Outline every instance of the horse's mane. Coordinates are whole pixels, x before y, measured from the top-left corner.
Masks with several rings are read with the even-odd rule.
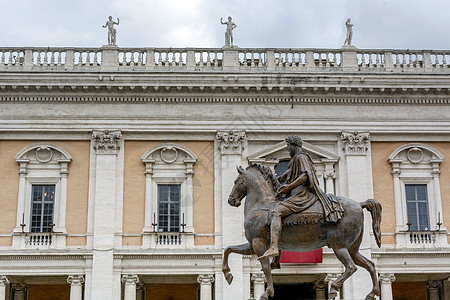
[[[280,184],[278,180],[270,168],[266,166],[262,165],[258,163],[254,163],[250,165],[245,169],[254,168],[258,169],[263,176],[263,177],[270,185],[274,191],[277,191],[280,186]]]

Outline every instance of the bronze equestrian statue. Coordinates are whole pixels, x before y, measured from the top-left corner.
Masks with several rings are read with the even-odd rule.
[[[332,248],[336,256],[345,265],[345,271],[331,284],[329,299],[336,297],[337,291],[342,285],[344,281],[356,271],[356,265],[363,267],[370,273],[372,280],[372,291],[366,296],[366,300],[372,300],[380,294],[380,289],[374,263],[358,252],[363,237],[364,221],[363,208],[370,210],[372,217],[372,226],[377,245],[381,247],[381,205],[376,199],[369,199],[361,203],[347,198],[324,193],[319,186],[312,162],[309,156],[302,151],[300,137],[290,136],[286,140],[291,158],[288,169],[279,179],[285,184],[281,184],[269,168],[255,163],[245,169],[238,167],[238,174],[227,203],[233,206],[240,206],[242,199],[246,197],[244,212],[245,219],[244,223],[246,239],[248,243],[240,245],[230,246],[225,249],[222,270],[228,283],[231,284],[233,278],[228,265],[229,254],[234,253],[245,255],[257,254],[259,258],[267,283],[267,288],[259,300],[268,300],[268,296],[273,296],[274,292],[271,269],[279,268],[280,250],[303,252],[310,251],[326,246]],[[271,257],[275,257],[275,261],[271,263]]]

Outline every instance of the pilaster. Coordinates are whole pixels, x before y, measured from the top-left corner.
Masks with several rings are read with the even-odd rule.
[[[321,280],[314,282],[315,298],[317,300],[327,300],[326,297],[326,293],[327,285],[325,281],[324,280]]]
[[[265,284],[266,282],[265,275],[262,273],[251,274],[251,280],[253,283],[253,298],[258,299],[259,299],[261,295],[265,292]]]
[[[219,217],[221,221],[220,227],[222,232],[222,250],[227,247],[233,245],[238,245],[244,243],[243,228],[243,207],[233,207],[229,205],[227,200],[233,186],[234,180],[238,175],[236,168],[243,163],[243,152],[246,145],[246,135],[244,131],[236,131],[218,131],[216,135],[215,148],[218,152],[215,165],[216,184],[220,186],[220,193],[216,202],[216,205],[220,206],[221,214]],[[226,295],[228,299],[245,299],[244,290],[243,265],[243,259],[241,255],[231,255],[229,258],[229,264],[234,276],[232,284],[228,285],[222,276],[216,279],[216,284],[220,287],[216,289],[216,300],[222,300],[223,295]],[[222,289],[221,294],[217,293]]]
[[[349,198],[359,202],[373,197],[373,186],[370,147],[370,133],[366,131],[359,131],[347,132],[345,131],[341,133],[341,137],[345,159],[347,179],[347,193]],[[344,282],[343,291],[345,298],[354,299],[363,299],[370,291],[370,286],[364,283],[371,282],[370,274],[364,269],[358,266],[358,270],[348,279]],[[360,246],[360,251],[366,258],[371,259],[371,246],[372,242],[371,235],[372,227],[371,214],[366,210],[364,210],[364,233],[362,242]]]
[[[442,285],[442,282],[437,280],[429,280],[426,285],[428,292],[429,296],[429,300],[440,300],[440,289]]]
[[[123,275],[121,280],[124,285],[125,285],[124,290],[124,300],[136,300],[136,286],[139,281],[139,279],[137,275],[125,274],[127,275]]]
[[[379,277],[379,279],[381,287],[381,299],[384,300],[393,300],[392,285],[392,284],[396,279],[394,275],[395,274],[385,273],[381,273]]]
[[[9,279],[5,276],[0,276],[0,300],[5,300],[6,298],[6,290],[10,283]]]
[[[94,152],[95,160],[95,177],[94,198],[89,200],[94,201],[93,224],[94,222],[93,251],[92,284],[91,299],[97,299],[106,298],[116,300],[113,296],[113,292],[115,285],[115,281],[113,269],[114,260],[113,257],[113,250],[115,247],[115,236],[117,219],[116,215],[122,213],[117,211],[118,193],[118,189],[120,170],[118,162],[118,156],[121,152],[122,136],[121,131],[95,130],[92,135],[92,148]]]
[[[197,279],[198,283],[200,283],[200,299],[198,300],[212,300],[212,285],[214,281],[215,280],[213,275],[199,275]]]
[[[12,285],[12,289],[14,297],[13,300],[26,300],[27,289],[28,289],[27,285],[19,283],[17,283]]]
[[[72,275],[68,276],[67,281],[70,285],[71,286],[70,293],[70,300],[82,300],[82,286],[84,282],[84,277],[80,275]]]

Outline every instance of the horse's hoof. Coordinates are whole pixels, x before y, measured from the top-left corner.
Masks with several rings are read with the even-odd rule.
[[[231,284],[233,280],[233,276],[231,273],[226,276],[226,280],[229,285],[231,285]]]
[[[268,298],[267,293],[263,293],[260,297],[259,300],[268,300]]]

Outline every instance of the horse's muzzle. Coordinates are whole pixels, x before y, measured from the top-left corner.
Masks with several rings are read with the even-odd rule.
[[[229,205],[233,206],[238,207],[240,206],[241,202],[233,197],[229,197],[228,201]]]

